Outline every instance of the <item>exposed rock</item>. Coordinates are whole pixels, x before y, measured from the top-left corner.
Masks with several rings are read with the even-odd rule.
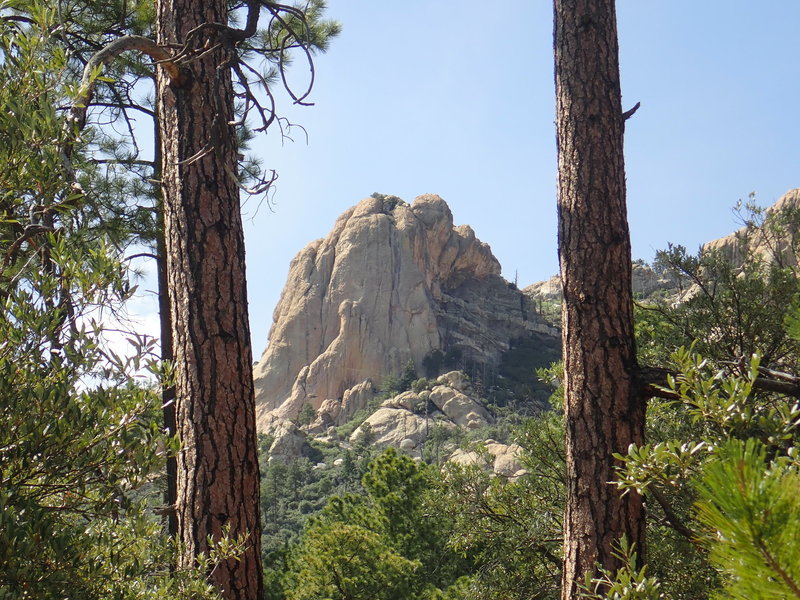
[[[411,391],[407,391],[386,400],[381,404],[382,407],[400,409],[404,409],[408,411],[414,411],[416,406],[420,404],[422,400],[419,395]]]
[[[470,466],[474,465],[483,468],[488,468],[488,462],[480,453],[474,450],[467,450],[459,448],[455,450],[448,460],[450,462],[464,466]]]
[[[632,288],[634,294],[648,296],[659,290],[674,290],[678,282],[674,278],[660,275],[647,265],[635,261],[632,265]],[[532,298],[560,302],[561,298],[561,279],[558,274],[547,280],[535,283],[523,289],[524,293]]]
[[[429,430],[433,425],[432,420],[404,409],[381,407],[353,432],[350,439],[354,442],[364,435],[365,428],[370,432],[372,444],[380,448],[391,446],[398,447],[405,440],[410,440],[414,448],[418,448],[427,437]]]
[[[744,227],[729,235],[707,243],[703,246],[702,251],[707,252],[715,251],[737,266],[742,265],[744,258],[743,251],[745,244],[753,255],[768,263],[778,261],[787,266],[797,266],[798,260],[795,250],[798,246],[799,231],[782,227],[776,231],[770,228],[762,229]],[[766,210],[766,216],[768,220],[785,211],[788,213],[800,210],[800,188],[791,190],[785,194],[773,205]]]
[[[736,232],[704,244],[701,253],[718,252],[737,267],[743,264],[745,244],[751,254],[766,262],[778,261],[787,266],[797,266],[799,262],[795,250],[800,244],[800,231],[780,228],[776,231],[770,228],[743,227]],[[648,266],[638,261],[632,264],[632,280],[633,292],[646,297],[658,291],[678,292],[679,281],[671,275],[661,276]],[[523,292],[535,301],[540,300],[561,301],[561,278],[557,275],[545,281],[535,283],[525,288]],[[783,211],[800,211],[800,188],[788,191],[773,205],[766,209],[767,219]],[[689,289],[683,292],[682,300],[690,296],[697,290]]]
[[[496,474],[508,477],[518,477],[525,473],[525,471],[520,460],[521,447],[515,444],[507,445],[496,444],[502,448],[497,447],[496,451],[491,451],[494,457],[493,470]]]
[[[332,426],[346,422],[352,418],[358,411],[366,407],[375,394],[374,384],[368,379],[345,391],[341,399],[328,398],[323,401],[317,410],[317,417],[311,426],[310,431],[319,432],[325,431]]]
[[[306,436],[294,423],[284,420],[274,422],[269,432],[273,437],[273,442],[270,447],[269,452],[269,461],[275,460],[282,461],[305,454],[308,447]]]
[[[474,465],[498,475],[510,478],[516,478],[526,473],[520,461],[521,447],[516,444],[507,445],[488,439],[483,445],[484,452],[473,450],[456,449],[448,460],[454,463],[466,466]]]
[[[306,402],[329,417],[319,419],[318,427],[345,422],[370,400],[374,383],[400,372],[410,359],[420,374],[424,374],[423,361],[433,350],[459,349],[463,359],[495,366],[512,339],[539,333],[543,342],[558,348],[558,332],[533,312],[530,300],[500,276],[500,266],[487,244],[479,242],[470,226],[455,226],[448,205],[436,195],[419,196],[411,206],[395,197],[375,195],[343,213],[326,239],[312,242],[294,258],[279,304],[274,313],[269,344],[254,370],[258,428],[263,431],[274,418],[295,418]]]
[[[474,429],[492,423],[493,419],[489,413],[479,402],[448,386],[440,385],[431,389],[430,399],[439,410],[456,425],[465,429]]]
[[[344,392],[341,409],[336,422],[340,424],[351,419],[355,413],[367,407],[369,403],[374,397],[377,391],[371,379],[367,379],[352,387]]]
[[[416,442],[410,438],[405,438],[400,442],[399,447],[400,449],[408,451],[412,450],[417,447],[417,442]]]
[[[544,300],[556,300],[560,301],[562,295],[561,280],[560,275],[555,275],[544,281],[537,282],[528,286],[523,289],[523,293],[535,298],[540,298]]]
[[[469,430],[492,423],[494,419],[470,386],[468,378],[458,372],[450,372],[440,377],[432,391],[424,390],[418,393],[411,391],[404,392],[388,399],[353,432],[349,441],[354,442],[364,435],[368,435],[372,444],[378,447],[392,446],[402,449],[412,456],[420,456],[425,442],[433,429],[440,428]],[[503,467],[507,470],[512,467]]]
[[[471,383],[468,377],[461,371],[451,371],[438,377],[436,381],[438,384],[448,386],[453,389],[461,392],[465,392],[471,388]]]

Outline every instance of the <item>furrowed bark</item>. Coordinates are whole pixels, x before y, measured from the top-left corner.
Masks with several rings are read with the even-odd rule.
[[[233,128],[228,124],[234,120],[232,86],[226,44],[218,45],[210,30],[207,50],[187,61],[179,85],[174,85],[160,72],[157,80],[158,109],[161,143],[165,239],[176,383],[175,403],[177,432],[182,448],[177,458],[176,516],[178,541],[183,545],[178,567],[193,567],[198,556],[208,551],[208,539],[218,540],[227,526],[231,536],[248,535],[246,549],[236,560],[230,559],[212,568],[209,577],[227,599],[259,600],[263,590],[260,560],[259,485],[250,335],[247,310],[244,247],[238,188],[230,173],[236,173],[236,146]],[[157,44],[180,46],[192,30],[205,23],[227,23],[226,0],[158,0],[157,5]]]
[[[559,253],[564,298],[562,312],[568,490],[565,516],[564,565],[561,598],[574,598],[586,573],[594,573],[596,562],[613,571],[620,566],[611,549],[623,535],[643,551],[644,517],[641,497],[632,491],[622,497],[612,482],[615,478],[613,452],[625,453],[630,443],[643,443],[645,409],[635,381],[637,370],[633,325],[630,237],[627,224],[623,148],[624,117],[621,104],[614,0],[555,0],[555,61],[557,109]]]

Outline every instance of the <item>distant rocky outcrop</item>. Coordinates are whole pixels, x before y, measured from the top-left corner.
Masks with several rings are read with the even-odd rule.
[[[458,440],[465,434],[494,423],[494,419],[483,400],[462,372],[454,371],[442,375],[418,391],[406,391],[386,399],[346,437],[341,437],[335,427],[321,428],[319,421],[299,428],[288,420],[275,421],[272,428],[273,441],[269,453],[269,459],[282,461],[308,453],[307,438],[313,437],[344,450],[352,449],[357,443],[366,442],[378,449],[393,447],[416,459],[447,461],[466,466],[475,465],[495,475],[511,478],[519,476],[525,472],[520,461],[521,449],[517,444],[506,444],[490,439],[470,445],[470,449],[459,448]]]
[[[798,265],[797,249],[800,248],[800,232],[795,228],[800,219],[800,188],[791,190],[785,194],[774,204],[764,211],[764,223],[760,226],[746,226],[731,234],[706,243],[701,247],[701,253],[718,253],[737,267],[742,265],[745,255],[758,258],[766,262],[780,261],[784,265],[794,267]],[[632,286],[634,294],[646,298],[657,292],[680,294],[680,300],[692,296],[692,290],[680,289],[680,282],[674,274],[659,274],[642,261],[634,261],[632,268]],[[546,280],[535,283],[523,289],[524,293],[530,297],[535,303],[542,300],[554,302],[561,302],[561,283],[560,276],[556,275]],[[779,220],[773,220],[778,214],[790,219],[795,225],[788,227]]]
[[[494,419],[462,372],[454,371],[440,376],[429,389],[418,392],[408,391],[387,399],[351,434],[351,442],[363,435],[369,435],[373,444],[379,447],[397,446],[412,455],[420,456],[424,445],[434,428],[469,431],[491,424]]]
[[[676,288],[677,282],[674,277],[659,275],[649,266],[639,261],[632,263],[632,287],[634,295],[648,296],[658,291],[669,291]],[[546,280],[532,284],[523,289],[524,293],[532,298],[561,302],[561,279],[558,274]]]
[[[511,478],[518,478],[526,473],[520,458],[523,452],[522,447],[517,444],[504,444],[488,438],[476,449],[456,449],[448,460],[453,463],[468,466],[474,465],[500,476]]]
[[[449,350],[474,363],[496,365],[513,340],[536,335],[543,343],[558,347],[558,332],[536,313],[529,298],[500,276],[501,267],[487,244],[480,241],[468,225],[454,227],[452,214],[445,201],[435,195],[421,195],[410,205],[395,197],[374,194],[342,214],[327,237],[305,246],[291,263],[289,275],[274,316],[268,346],[254,369],[258,428],[267,432],[277,420],[296,418],[306,403],[318,411],[319,428],[344,423],[371,400],[384,378],[398,374],[410,360],[420,375],[425,374],[426,358]],[[410,432],[416,427],[412,419],[406,425]]]
[[[740,266],[744,258],[744,245],[748,246],[749,254],[767,262],[780,261],[783,265],[795,267],[798,263],[797,249],[800,245],[800,231],[796,229],[800,208],[800,188],[789,191],[765,211],[765,224],[761,227],[746,226],[731,234],[704,244],[702,252],[718,252],[735,266]],[[795,227],[787,227],[785,222],[774,222],[774,216],[782,215],[794,223]]]

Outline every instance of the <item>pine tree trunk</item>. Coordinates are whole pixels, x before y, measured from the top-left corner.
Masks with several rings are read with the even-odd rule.
[[[633,492],[622,497],[611,482],[615,479],[613,452],[625,453],[631,442],[642,443],[644,428],[644,405],[637,395],[634,380],[637,367],[633,328],[630,242],[626,211],[623,142],[624,119],[621,104],[614,0],[555,0],[555,49],[557,105],[559,252],[564,299],[562,312],[568,490],[565,517],[564,561],[562,598],[576,598],[576,586],[598,563],[613,570],[619,566],[612,554],[612,546],[624,535],[641,550],[644,539],[644,517],[641,498]]]
[[[238,560],[229,560],[216,566],[208,576],[226,599],[259,600],[263,589],[260,559],[259,486],[250,336],[247,310],[244,249],[238,189],[232,175],[236,170],[236,146],[233,129],[227,124],[233,120],[232,86],[224,48],[209,52],[188,63],[184,84],[173,88],[161,73],[157,82],[159,126],[161,138],[166,252],[175,367],[177,435],[183,447],[177,459],[177,540],[184,546],[178,567],[193,567],[196,557],[208,550],[208,538],[219,539],[227,526],[232,536],[248,534],[247,548]],[[159,44],[182,44],[191,30],[204,23],[227,23],[227,0],[157,0],[157,40]]]
[[[163,363],[173,363],[172,321],[170,312],[169,291],[166,258],[166,245],[164,219],[163,194],[160,185],[155,191],[157,199],[156,206],[157,215],[156,222],[156,257],[159,310],[160,338],[160,357]],[[173,438],[176,434],[175,391],[174,384],[162,388],[162,408],[164,429],[167,435]],[[166,460],[166,486],[164,494],[165,506],[170,507],[175,506],[176,498],[177,465],[175,456],[168,456]],[[157,126],[154,133],[155,141],[155,165],[154,180],[161,181],[161,158],[160,135]],[[168,533],[174,538],[177,533],[177,518],[174,510],[168,510],[165,517]]]

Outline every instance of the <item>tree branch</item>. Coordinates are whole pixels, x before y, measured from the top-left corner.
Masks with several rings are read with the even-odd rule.
[[[675,531],[685,537],[690,541],[695,542],[697,537],[695,533],[684,524],[673,510],[666,498],[658,489],[651,485],[646,488],[646,493],[648,493],[654,498],[661,508],[667,521]]]
[[[94,92],[95,82],[95,71],[98,67],[106,65],[123,52],[135,50],[146,54],[165,70],[173,83],[180,84],[182,80],[180,70],[174,62],[170,53],[164,48],[158,45],[152,40],[143,36],[129,35],[120,38],[106,45],[92,56],[85,66],[83,73],[78,95],[70,112],[70,121],[77,124],[78,129],[82,129],[85,124],[87,111]]]
[[[634,115],[636,111],[640,108],[641,104],[640,102],[637,102],[632,108],[627,111],[623,112],[622,116],[624,121],[628,120],[628,119]]]
[[[680,398],[679,394],[670,390],[668,386],[668,376],[678,377],[679,373],[665,368],[644,366],[638,369],[636,376],[638,383],[638,393],[643,400],[654,397],[676,400]],[[763,368],[759,368],[760,375],[753,381],[753,388],[761,391],[777,393],[796,398],[800,398],[800,377]]]

